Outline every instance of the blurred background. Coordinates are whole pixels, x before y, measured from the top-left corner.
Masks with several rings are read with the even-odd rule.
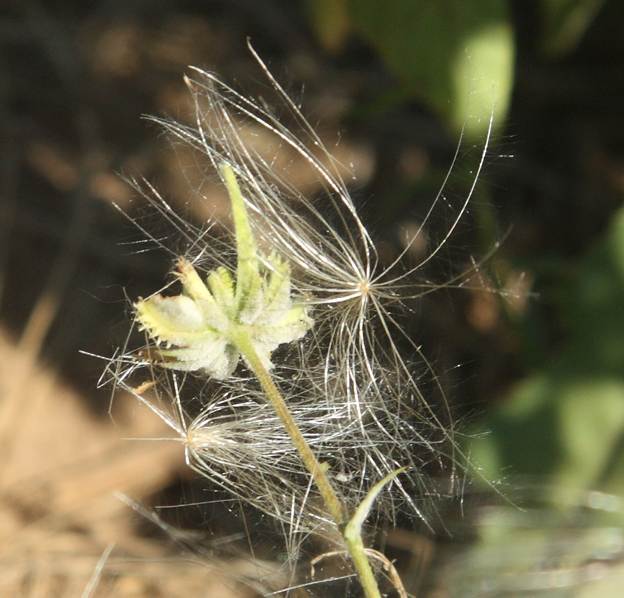
[[[172,507],[201,501],[202,490],[184,466],[178,445],[132,440],[162,434],[161,426],[126,396],[111,402],[111,388],[95,388],[106,361],[79,352],[110,357],[128,334],[131,299],[159,288],[172,265],[168,255],[140,251],[141,232],[113,207],[114,203],[155,232],[162,226],[122,176],[146,177],[185,217],[201,223],[206,208],[191,201],[203,174],[183,148],[173,151],[156,126],[141,119],[144,114],[189,118],[191,105],[181,77],[190,64],[213,71],[250,95],[270,95],[269,86],[246,48],[247,37],[335,155],[354,172],[352,192],[388,264],[422,222],[461,144],[443,199],[409,256],[415,262],[443,240],[469,192],[481,155],[485,164],[460,225],[421,278],[441,283],[473,268],[464,289],[444,288],[413,303],[408,333],[430,358],[465,433],[465,450],[500,492],[474,482],[466,488],[461,516],[450,506],[446,528],[432,532],[409,521],[377,538],[396,562],[410,591],[420,596],[616,596],[624,578],[624,174],[624,5],[616,0],[404,0],[232,1],[112,0],[98,2],[10,0],[0,8],[0,590],[2,596],[256,596],[291,585],[270,537],[270,525],[219,506]],[[290,156],[293,181],[312,194],[319,190],[308,168]],[[317,584],[288,593],[292,596],[347,594],[347,586]],[[170,247],[184,251],[183,240],[167,236]],[[317,576],[346,573],[338,564]],[[491,116],[495,126],[488,144],[486,129]],[[300,583],[312,581],[302,568]]]

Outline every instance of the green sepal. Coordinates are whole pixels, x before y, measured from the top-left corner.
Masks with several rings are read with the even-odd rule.
[[[258,254],[245,203],[241,190],[233,170],[229,164],[222,164],[221,171],[230,200],[232,209],[232,218],[234,225],[237,253],[236,292],[236,312],[245,319],[251,318],[259,305],[258,296],[262,281],[260,276]]]

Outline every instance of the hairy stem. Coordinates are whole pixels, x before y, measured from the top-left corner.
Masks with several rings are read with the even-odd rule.
[[[304,465],[311,475],[320,493],[326,509],[342,533],[348,551],[365,594],[366,598],[382,598],[377,583],[366,553],[359,528],[347,523],[345,509],[326,474],[326,469],[319,461],[308,444],[292,415],[283,396],[259,358],[249,337],[244,331],[233,333],[231,339],[257,378],[266,396],[285,428]]]
[[[325,469],[316,457],[305,439],[293,417],[283,397],[269,373],[262,363],[255,350],[251,341],[246,333],[242,332],[234,335],[234,342],[238,349],[257,378],[268,400],[271,404],[282,423],[307,470],[310,472],[319,491],[326,507],[334,522],[341,528],[346,521],[344,508],[326,474]]]

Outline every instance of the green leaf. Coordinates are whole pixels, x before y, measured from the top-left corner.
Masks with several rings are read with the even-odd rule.
[[[514,46],[507,4],[499,0],[449,0],[442,2],[403,0],[382,3],[375,0],[351,0],[350,11],[356,30],[375,47],[406,91],[425,100],[457,131],[465,126],[469,134],[480,136],[486,130],[489,118],[493,115],[496,123],[503,123],[507,111],[513,77]]]
[[[624,209],[620,209],[603,238],[581,261],[577,276],[561,291],[562,303],[560,311],[564,314],[567,336],[556,361],[546,366],[513,389],[509,397],[486,418],[481,427],[483,432],[490,431],[473,442],[470,450],[474,461],[483,468],[485,476],[495,480],[506,475],[534,476],[548,486],[551,500],[563,503],[580,492],[597,489],[624,494],[624,308]]]
[[[495,124],[503,124],[506,117],[513,80],[513,65],[514,55],[510,25],[502,20],[484,26],[465,35],[463,49],[456,54],[450,78],[453,102],[450,118],[452,125],[457,129],[464,127],[467,136],[475,138],[481,136],[487,130],[489,121],[492,117]]]
[[[407,469],[403,467],[391,472],[378,482],[370,489],[365,497],[357,507],[354,513],[345,528],[345,538],[359,538],[361,535],[361,529],[377,497],[384,487]]]
[[[552,57],[558,57],[572,51],[578,44],[591,25],[594,19],[604,4],[605,0],[541,0],[542,26],[542,48],[544,53]]]

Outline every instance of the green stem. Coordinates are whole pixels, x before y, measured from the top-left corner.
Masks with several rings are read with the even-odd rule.
[[[307,470],[311,475],[320,493],[326,509],[342,533],[348,551],[365,594],[366,598],[382,598],[362,540],[359,527],[346,523],[346,514],[345,509],[326,474],[326,469],[317,459],[303,435],[292,415],[283,396],[275,384],[269,372],[262,363],[247,333],[243,331],[236,331],[231,335],[231,339],[260,383],[267,399],[275,410]]]
[[[234,335],[233,341],[236,346],[257,378],[266,396],[285,428],[301,458],[306,468],[311,474],[329,513],[338,526],[342,526],[345,522],[345,514],[343,506],[325,473],[325,469],[317,459],[305,439],[293,417],[282,395],[275,384],[270,374],[259,358],[251,341],[245,332],[241,332]]]
[[[344,529],[343,536],[349,553],[354,566],[357,572],[360,583],[365,592],[366,598],[381,598],[375,576],[370,565],[362,539],[360,531],[349,524]]]

